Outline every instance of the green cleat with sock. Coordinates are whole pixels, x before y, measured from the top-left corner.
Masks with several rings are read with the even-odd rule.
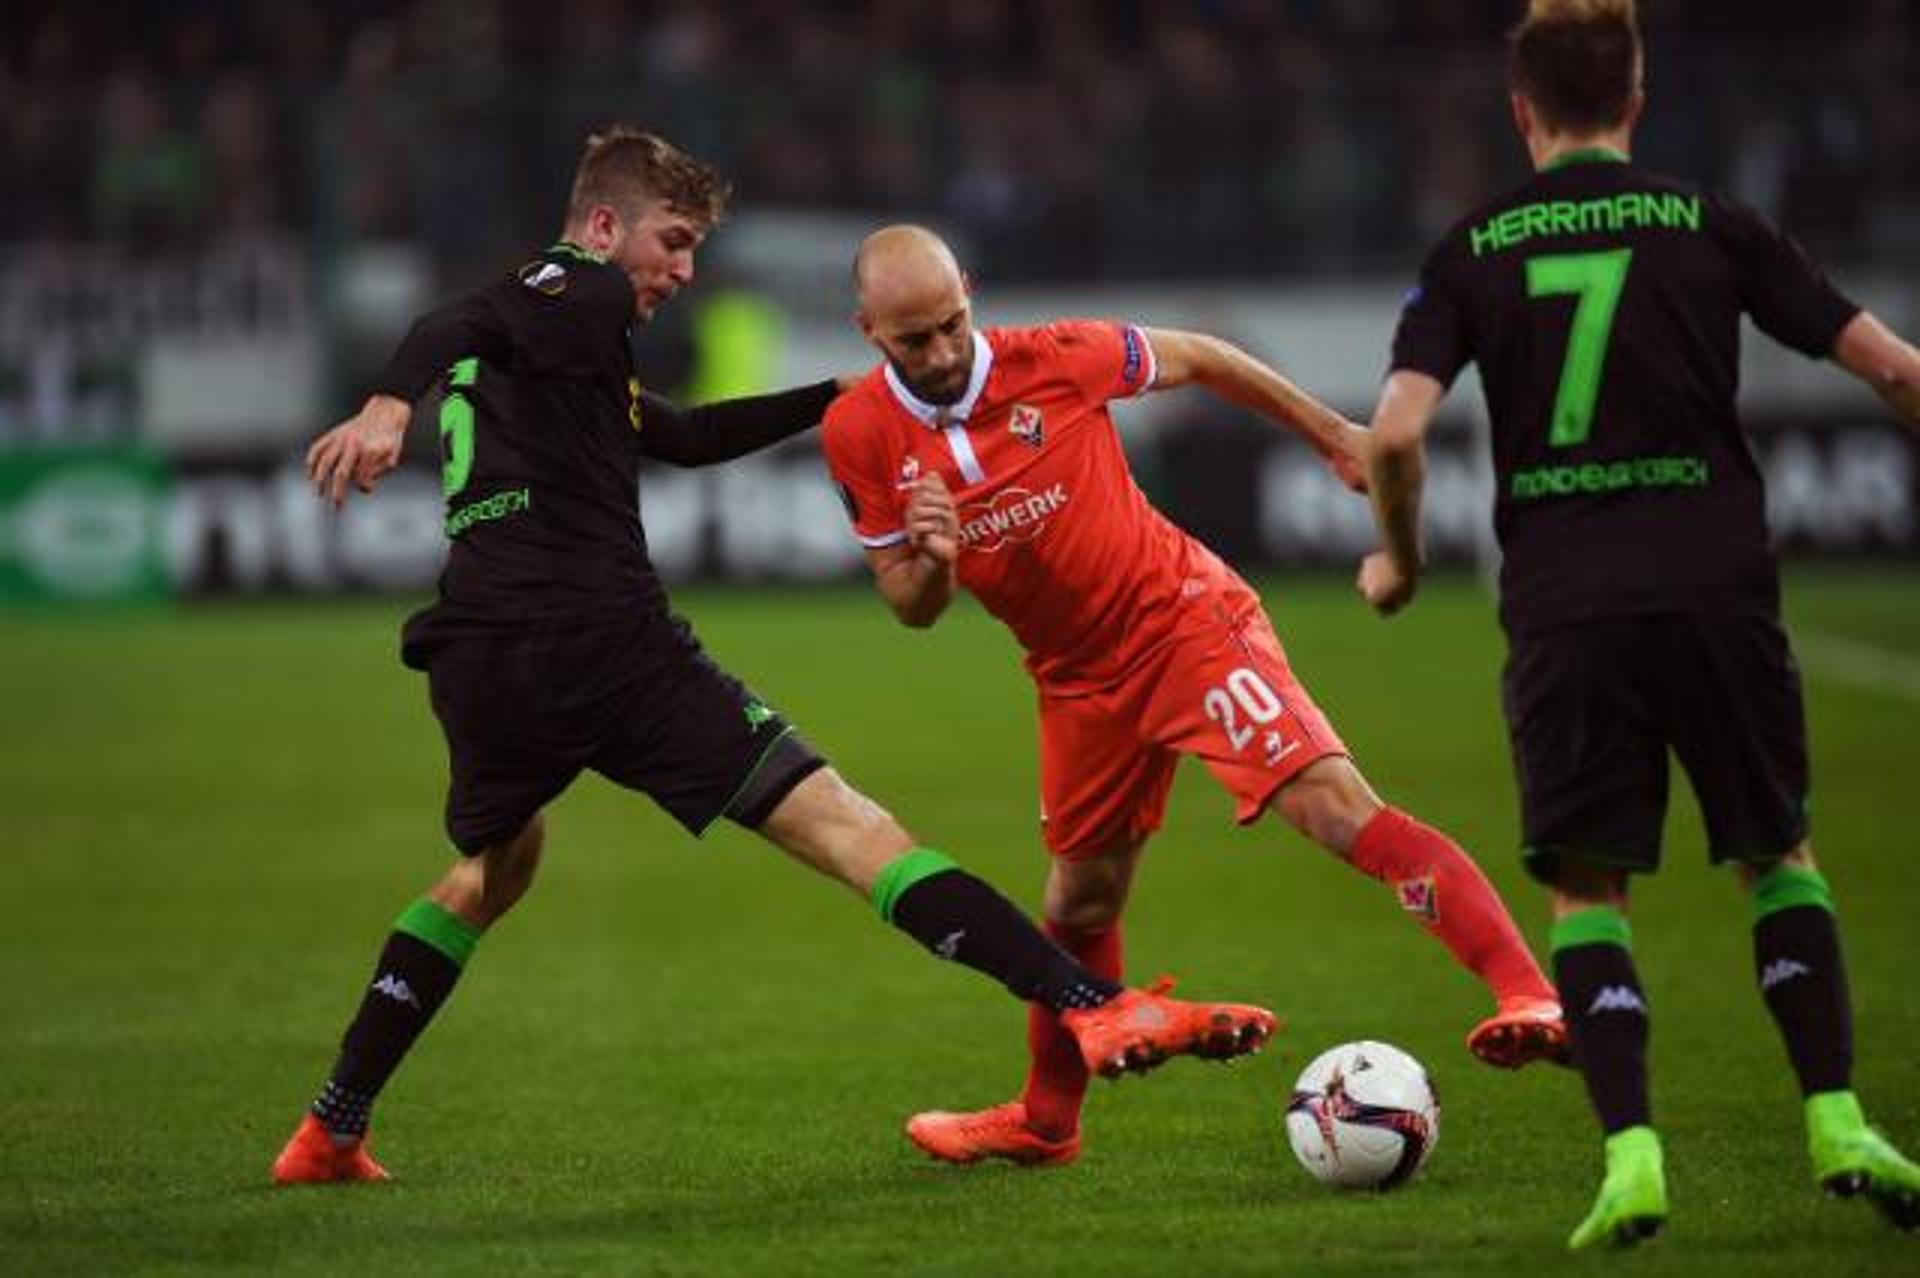
[[[1806,1099],[1809,1148],[1817,1184],[1829,1194],[1841,1197],[1866,1196],[1890,1223],[1904,1231],[1920,1230],[1920,1165],[1900,1154],[1883,1136],[1868,1125],[1856,1096],[1850,1090],[1815,1094]]]
[[[1650,1126],[1635,1126],[1616,1133],[1606,1139],[1606,1174],[1592,1210],[1568,1239],[1569,1249],[1580,1250],[1602,1244],[1626,1247],[1653,1236],[1664,1226],[1668,1211],[1663,1155],[1658,1135]]]

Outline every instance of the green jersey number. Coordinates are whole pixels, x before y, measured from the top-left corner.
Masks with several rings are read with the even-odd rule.
[[[466,358],[452,365],[448,391],[439,411],[439,432],[443,457],[442,484],[444,497],[451,498],[464,489],[470,479],[474,456],[474,413],[472,403],[464,392],[475,384],[478,370],[478,358]]]
[[[1552,412],[1549,441],[1554,448],[1576,445],[1588,439],[1616,311],[1632,256],[1631,248],[1594,253],[1539,256],[1526,261],[1529,298],[1570,294],[1578,297]]]

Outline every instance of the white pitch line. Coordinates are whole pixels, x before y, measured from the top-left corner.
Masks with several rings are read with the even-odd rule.
[[[1897,696],[1920,704],[1920,658],[1900,651],[1828,633],[1801,631],[1793,636],[1793,646],[1803,665],[1816,677],[1868,691]]]

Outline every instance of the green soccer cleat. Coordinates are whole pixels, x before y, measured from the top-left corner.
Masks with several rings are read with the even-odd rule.
[[[1570,1249],[1580,1250],[1604,1243],[1619,1247],[1630,1246],[1657,1233],[1664,1225],[1668,1212],[1662,1148],[1657,1134],[1650,1126],[1635,1126],[1609,1136],[1605,1143],[1607,1171],[1593,1209],[1567,1240]]]
[[[1819,1093],[1805,1100],[1810,1152],[1817,1184],[1830,1195],[1846,1198],[1864,1194],[1892,1225],[1906,1231],[1920,1230],[1920,1165],[1904,1156],[1867,1123],[1856,1096],[1850,1091]]]

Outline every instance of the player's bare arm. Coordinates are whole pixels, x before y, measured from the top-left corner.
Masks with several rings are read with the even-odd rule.
[[[337,509],[344,503],[349,481],[363,493],[370,493],[377,482],[398,464],[406,428],[411,416],[412,404],[395,396],[379,393],[370,396],[357,414],[324,433],[309,449],[306,458],[307,474],[317,493]]]
[[[1446,391],[1439,381],[1425,374],[1403,369],[1388,377],[1374,414],[1367,452],[1368,489],[1383,548],[1364,557],[1355,585],[1369,605],[1388,616],[1412,600],[1424,562],[1419,513],[1425,477],[1425,437],[1432,419]]]
[[[1288,427],[1317,450],[1343,484],[1354,492],[1364,491],[1366,480],[1365,431],[1297,386],[1279,372],[1230,343],[1210,335],[1167,329],[1146,329],[1146,334],[1155,356],[1154,389],[1168,389],[1192,383],[1203,385],[1223,398]]]
[[[1885,401],[1910,429],[1920,432],[1920,351],[1891,330],[1871,313],[1862,311],[1843,328],[1835,344],[1833,356],[1836,362],[1867,384]]]
[[[931,627],[951,602],[955,592],[959,539],[958,513],[951,495],[937,474],[919,478],[911,491],[905,513],[906,542],[892,546],[867,549],[866,556],[879,591],[902,624],[916,628]]]

